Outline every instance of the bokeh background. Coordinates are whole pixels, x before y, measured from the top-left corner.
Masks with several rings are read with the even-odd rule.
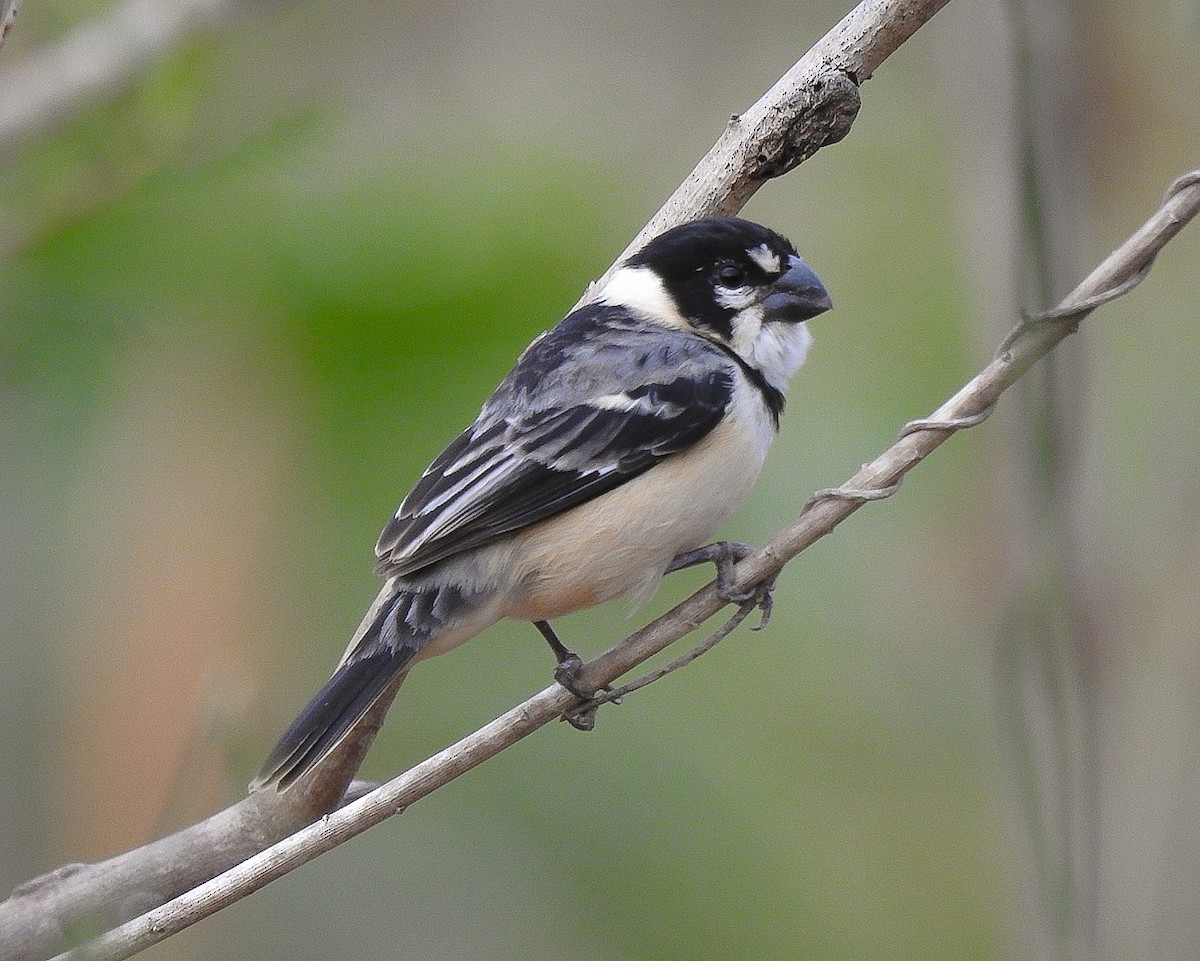
[[[273,739],[330,670],[374,590],[371,548],[378,530],[427,461],[464,425],[531,336],[552,324],[607,265],[722,130],[849,8],[836,0],[585,4],[281,0],[208,4],[180,36],[64,108],[0,131],[0,890],[66,861],[104,858],[185,824],[237,798]],[[1012,668],[1006,632],[1038,539],[1018,481],[1024,425],[1010,402],[988,424],[951,440],[887,503],[864,510],[786,569],[769,630],[739,633],[692,667],[602,713],[592,735],[553,725],[398,817],[145,955],[163,959],[761,958],[1016,959],[1079,951],[1077,931],[1055,919],[1083,914],[1098,958],[1190,958],[1200,949],[1200,680],[1200,505],[1200,226],[1171,245],[1142,289],[1094,315],[1060,353],[1075,373],[1066,399],[1072,596],[1089,630],[1058,668]],[[850,137],[761,191],[745,212],[789,234],[834,294],[761,485],[726,534],[757,542],[793,517],[811,490],[837,484],[981,368],[1020,308],[1044,306],[1025,282],[1019,148],[1022,84],[1012,6],[955,0],[875,74]],[[1056,249],[1079,277],[1148,215],[1168,182],[1200,158],[1200,7],[1184,0],[1101,0],[1069,6],[1033,32],[1071,48],[1066,84],[1033,80],[1033,103],[1063,103],[1070,124]],[[529,625],[505,625],[410,677],[363,772],[382,779],[437,750],[548,683],[551,658]],[[107,1],[28,0],[0,59],[0,102],[32,103],[39,59],[120,10]],[[562,637],[593,654],[705,580],[681,573],[634,619],[619,604],[562,621]],[[1080,912],[1056,902],[1054,834],[1068,834]]]

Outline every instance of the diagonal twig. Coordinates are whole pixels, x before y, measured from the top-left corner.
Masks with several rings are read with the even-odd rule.
[[[18,11],[18,0],[0,0],[0,46],[7,39],[15,23]]]
[[[175,50],[198,35],[211,32],[230,17],[240,0],[121,0],[102,16],[83,22],[62,39],[37,50],[7,69],[0,104],[0,152],[53,130],[84,107],[101,102],[129,86],[155,60]],[[0,0],[4,34],[16,14],[17,0]]]

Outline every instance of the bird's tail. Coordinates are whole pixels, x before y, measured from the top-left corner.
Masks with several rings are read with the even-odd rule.
[[[249,788],[251,792],[270,787],[282,791],[313,767],[333,749],[365,714],[412,658],[411,652],[404,657],[403,653],[369,655],[340,667],[296,717],[272,749]]]
[[[335,673],[301,711],[274,746],[249,788],[251,792],[269,788],[284,790],[329,754],[360,720],[393,682],[410,668],[413,661],[428,639],[447,623],[447,601],[437,589],[423,591],[397,590],[389,583],[369,611]]]

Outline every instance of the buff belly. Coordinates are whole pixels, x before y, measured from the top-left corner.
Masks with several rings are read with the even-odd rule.
[[[507,593],[504,616],[530,620],[548,619],[623,596],[641,604],[653,593],[670,561],[678,554],[706,543],[745,499],[760,473],[769,438],[729,417],[694,448],[666,459],[639,477],[588,503],[529,529],[519,541],[513,556],[513,581]]]

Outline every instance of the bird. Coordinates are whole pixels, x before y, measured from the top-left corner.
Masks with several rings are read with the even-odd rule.
[[[758,223],[732,217],[694,220],[664,231],[622,261],[590,302],[532,341],[468,427],[426,469],[383,529],[374,550],[383,584],[329,680],[299,713],[267,757],[249,790],[286,790],[330,753],[388,688],[420,661],[455,648],[504,618],[531,621],[550,645],[556,660],[555,677],[568,687],[581,662],[558,638],[549,620],[617,598],[646,601],[667,572],[709,560],[716,563],[718,591],[725,600],[748,600],[731,588],[730,573],[744,546],[707,543],[750,493],[778,430],[788,384],[806,359],[812,339],[806,322],[833,307],[823,283],[784,236]]]

